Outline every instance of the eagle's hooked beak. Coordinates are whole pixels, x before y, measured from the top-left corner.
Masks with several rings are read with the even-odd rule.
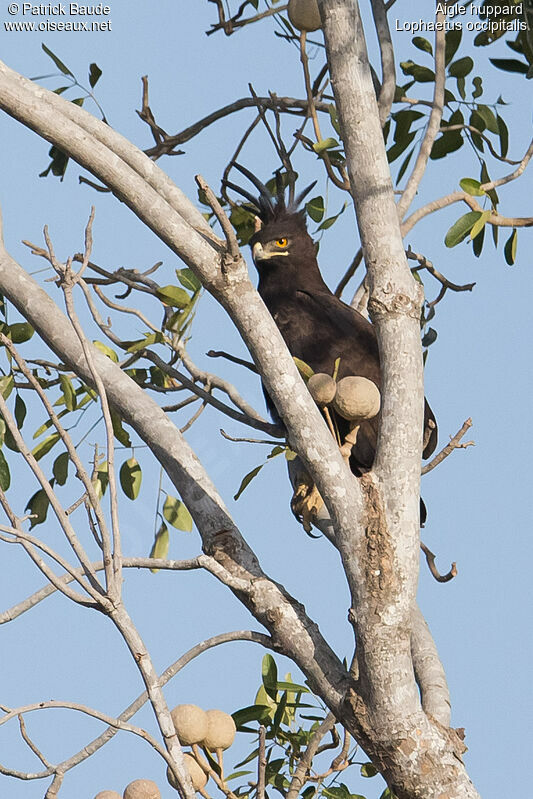
[[[269,253],[265,250],[260,242],[256,242],[253,246],[252,251],[252,255],[254,262],[257,262],[269,258]]]
[[[273,250],[269,242],[265,248],[260,242],[256,242],[253,246],[252,251],[252,256],[255,263],[263,260],[267,260],[276,257],[289,255],[288,251]]]

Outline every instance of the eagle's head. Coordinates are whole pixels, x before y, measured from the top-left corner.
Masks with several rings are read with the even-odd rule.
[[[316,267],[316,247],[307,230],[304,211],[299,209],[303,200],[315,185],[316,181],[304,189],[298,196],[294,197],[294,181],[289,183],[289,197],[286,203],[284,187],[280,175],[276,172],[277,184],[276,198],[273,196],[259,179],[243,166],[235,164],[236,168],[248,178],[259,192],[257,197],[228,181],[226,185],[244,196],[251,203],[251,209],[262,223],[261,227],[251,238],[249,242],[254,263],[261,277],[282,270],[286,279],[309,276],[309,271]]]

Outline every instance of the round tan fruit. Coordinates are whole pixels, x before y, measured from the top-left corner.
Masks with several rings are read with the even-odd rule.
[[[190,776],[193,787],[196,792],[200,790],[207,784],[207,776],[194,757],[187,752],[184,756],[185,764]],[[167,770],[167,779],[171,786],[177,790],[177,784],[173,774],[169,767]]]
[[[125,789],[123,795],[123,799],[161,799],[161,795],[158,787],[155,782],[145,779],[138,779],[128,784]]]
[[[307,382],[307,387],[315,402],[320,406],[328,405],[334,399],[337,385],[333,377],[325,373],[316,373],[311,376]]]
[[[375,383],[361,376],[348,376],[337,382],[337,389],[333,405],[336,411],[344,418],[351,421],[370,419],[377,415],[380,409],[380,393]]]
[[[288,9],[288,16],[293,26],[299,30],[309,32],[315,31],[321,27],[321,20],[317,0],[289,0]]]
[[[205,747],[211,750],[221,749],[224,750],[230,747],[235,737],[236,727],[232,717],[223,711],[214,709],[206,711],[208,722],[208,731],[203,743]]]
[[[123,799],[118,792],[111,790],[105,790],[98,793],[93,799]]]
[[[193,704],[182,704],[175,707],[171,712],[171,714],[178,737],[182,745],[190,745],[203,742],[208,730],[208,721],[205,711]]]

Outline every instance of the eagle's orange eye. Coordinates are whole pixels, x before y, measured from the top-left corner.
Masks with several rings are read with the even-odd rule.
[[[287,246],[288,242],[287,238],[281,238],[277,240],[276,239],[275,243],[277,247],[284,248]]]

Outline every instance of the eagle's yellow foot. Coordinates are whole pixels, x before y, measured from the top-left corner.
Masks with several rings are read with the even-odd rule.
[[[299,480],[294,490],[293,496],[291,500],[291,509],[294,514],[302,524],[306,532],[310,533],[314,522],[318,513],[324,504],[323,500],[316,486],[311,480],[308,475],[302,475]]]

